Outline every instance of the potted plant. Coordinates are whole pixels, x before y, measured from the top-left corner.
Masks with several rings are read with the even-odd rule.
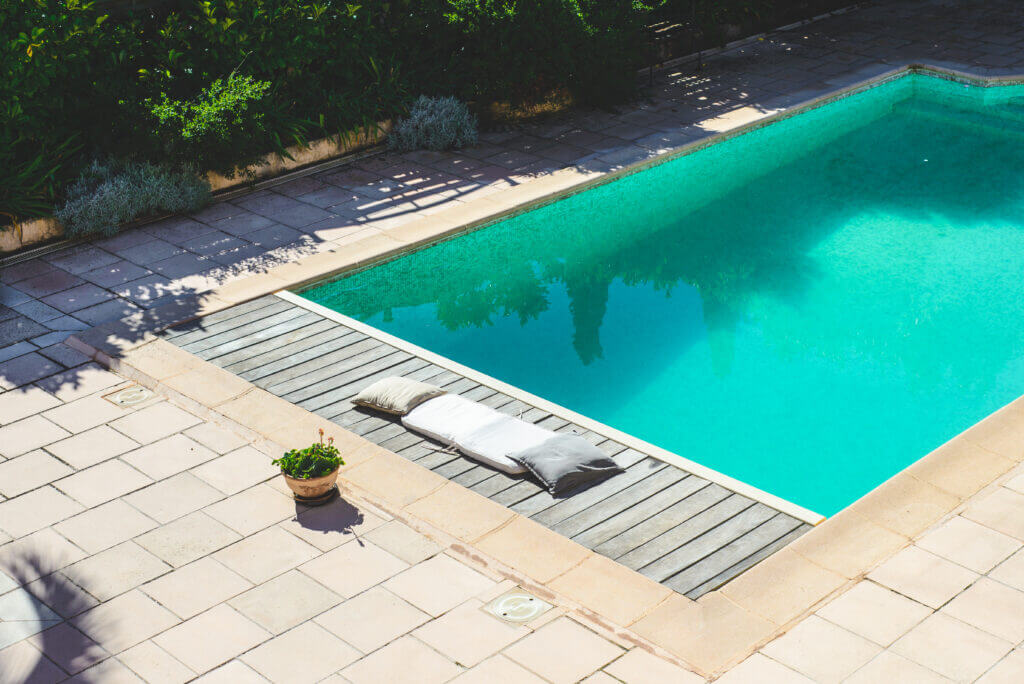
[[[324,439],[324,429],[319,429],[320,440],[303,449],[293,449],[287,452],[280,458],[272,461],[273,465],[279,466],[286,482],[294,494],[295,500],[308,505],[321,505],[330,500],[337,491],[336,482],[340,466],[345,464],[337,448],[333,444],[333,438]]]

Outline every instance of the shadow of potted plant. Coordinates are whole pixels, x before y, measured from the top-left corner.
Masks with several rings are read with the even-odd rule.
[[[333,498],[338,490],[336,483],[340,467],[344,462],[334,444],[332,437],[324,441],[324,429],[319,429],[320,440],[303,449],[293,449],[285,453],[281,458],[273,460],[271,464],[279,466],[288,486],[293,492],[295,500],[308,506],[316,506],[325,504]]]

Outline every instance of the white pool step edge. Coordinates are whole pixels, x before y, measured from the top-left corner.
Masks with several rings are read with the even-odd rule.
[[[812,525],[816,525],[825,520],[825,516],[712,469],[537,396],[369,325],[323,306],[286,290],[273,293],[283,300],[407,352],[498,391],[629,447],[687,471]]]

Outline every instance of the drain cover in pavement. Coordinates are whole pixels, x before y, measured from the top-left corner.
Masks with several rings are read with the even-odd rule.
[[[551,609],[552,605],[534,596],[522,589],[518,588],[505,593],[494,600],[485,607],[486,610],[502,620],[515,623],[526,623],[538,617]]]
[[[104,396],[106,399],[119,406],[131,406],[139,404],[151,398],[154,394],[148,389],[139,385],[134,385]]]

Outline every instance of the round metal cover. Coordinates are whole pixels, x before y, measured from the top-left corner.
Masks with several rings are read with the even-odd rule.
[[[122,406],[132,406],[144,402],[153,396],[151,391],[143,387],[136,385],[119,391],[107,396],[107,399],[113,403]]]
[[[495,599],[487,606],[487,610],[501,619],[509,622],[522,623],[528,622],[538,617],[554,606],[536,597],[521,589],[517,589],[508,592]]]

